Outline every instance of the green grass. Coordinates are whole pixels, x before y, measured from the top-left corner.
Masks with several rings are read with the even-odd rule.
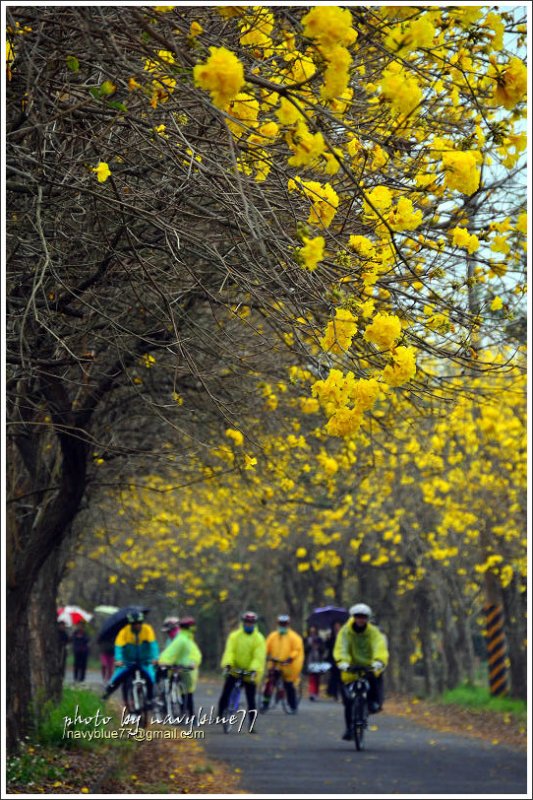
[[[523,717],[525,720],[527,713],[527,705],[525,701],[506,697],[495,697],[490,695],[490,690],[486,687],[476,686],[468,684],[464,684],[444,693],[440,699],[443,704],[455,704],[468,708],[492,711],[496,713],[510,713],[520,719]]]
[[[50,702],[45,704],[40,711],[40,718],[36,734],[36,740],[40,745],[65,747],[73,746],[91,749],[109,743],[109,740],[95,738],[91,739],[84,738],[74,739],[66,737],[65,731],[91,731],[102,730],[114,724],[112,719],[105,726],[101,720],[103,716],[111,716],[109,709],[103,707],[102,701],[95,693],[86,689],[64,686],[62,700],[58,705],[54,705]]]
[[[9,789],[10,784],[22,785],[27,788],[37,787],[46,781],[62,781],[66,775],[66,768],[52,764],[46,751],[42,751],[38,744],[29,744],[24,741],[17,756],[6,758],[6,781]]]

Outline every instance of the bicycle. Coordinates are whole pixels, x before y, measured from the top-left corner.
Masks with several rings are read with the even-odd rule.
[[[183,680],[183,673],[187,671],[192,671],[192,667],[181,665],[170,666],[168,665],[160,665],[160,669],[162,674],[159,684],[159,702],[168,717],[175,718],[185,713],[186,709],[186,698],[187,690]]]
[[[289,703],[286,694],[282,672],[279,667],[274,666],[269,669],[262,693],[262,701],[260,709],[261,713],[266,713],[269,709],[272,702],[274,708],[281,704],[284,712],[290,715],[296,713],[301,696],[301,682],[294,686],[296,701],[296,708],[292,708]],[[279,659],[269,658],[268,660],[273,663],[281,666],[289,664],[291,661],[283,661]]]
[[[123,694],[127,709],[130,714],[134,714],[138,717],[140,727],[145,728],[147,725],[148,713],[149,709],[148,704],[148,694],[147,683],[139,663],[131,666],[128,673],[124,679]]]
[[[360,752],[363,748],[363,743],[368,723],[369,710],[368,705],[368,697],[370,689],[370,685],[368,676],[374,672],[366,667],[351,665],[343,671],[354,673],[354,680],[344,686],[344,690],[346,694],[352,701],[352,732],[356,750]]]
[[[239,717],[238,712],[242,712],[240,705],[242,689],[245,677],[254,675],[256,672],[240,669],[236,669],[232,668],[225,673],[231,675],[237,679],[231,691],[227,706],[223,713],[223,729],[226,734],[237,724],[240,731],[244,717]]]

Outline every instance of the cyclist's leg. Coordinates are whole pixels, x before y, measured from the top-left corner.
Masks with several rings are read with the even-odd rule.
[[[348,740],[352,738],[352,699],[347,693],[345,684],[341,682],[341,693],[344,709],[345,727],[345,731],[342,737],[344,740]]]
[[[254,725],[257,714],[256,689],[256,683],[250,680],[243,683],[246,695],[249,717],[249,733],[255,732],[255,728]],[[249,713],[254,712],[256,713]]]
[[[234,688],[236,682],[236,678],[231,675],[227,675],[223,687],[222,692],[219,699],[218,708],[218,716],[220,717],[223,715],[227,708],[232,689]]]
[[[284,681],[284,686],[287,698],[288,704],[292,710],[297,710],[297,700],[295,688],[293,681]]]
[[[106,699],[117,689],[120,684],[123,684],[127,674],[133,669],[129,666],[123,666],[115,669],[115,670],[110,680],[106,686],[103,694],[101,699]]]
[[[184,710],[187,715],[190,719],[194,714],[194,696],[192,692],[187,692],[184,696]]]
[[[256,683],[250,680],[244,682],[244,688],[245,690],[248,708],[249,711],[257,710],[256,693]]]
[[[382,676],[377,677],[373,673],[369,673],[368,676],[369,685],[368,702],[368,708],[370,713],[376,713],[381,710],[381,708],[383,697],[383,680]]]

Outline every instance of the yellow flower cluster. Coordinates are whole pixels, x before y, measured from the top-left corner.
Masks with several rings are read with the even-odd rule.
[[[347,94],[349,90],[350,70],[352,59],[347,47],[354,43],[357,37],[357,33],[352,26],[351,12],[347,9],[342,9],[338,7],[315,7],[301,19],[304,26],[304,34],[316,43],[327,65],[323,84],[320,91],[322,99],[326,101],[334,101],[341,98],[348,99]]]
[[[335,46],[327,55],[328,66],[327,66],[324,77],[324,83],[320,90],[321,98],[327,101],[343,97],[347,91],[350,77],[349,70],[352,63],[352,58],[348,50],[344,47],[340,46]]]
[[[304,247],[300,248],[298,252],[302,266],[309,271],[314,271],[317,267],[318,263],[323,259],[324,255],[325,241],[322,235],[311,239],[303,236]]]
[[[228,109],[228,113],[232,119],[228,120],[228,126],[237,138],[246,132],[246,128],[254,128],[258,125],[259,104],[253,95],[240,92],[230,104]]]
[[[316,459],[319,464],[325,472],[329,475],[333,475],[337,473],[339,468],[338,462],[324,451],[317,454]]]
[[[330,417],[326,426],[326,431],[329,435],[339,437],[346,437],[357,433],[361,425],[363,418],[359,410],[342,407]]]
[[[326,147],[322,133],[318,132],[314,134],[309,131],[305,123],[299,120],[295,129],[290,131],[287,135],[286,140],[294,155],[288,159],[288,164],[295,167],[306,166],[312,166],[315,161],[322,155]]]
[[[352,235],[349,239],[349,245],[353,250],[364,258],[371,258],[375,253],[375,248],[373,243],[367,237],[360,235]]]
[[[310,224],[319,225],[325,227],[329,227],[334,216],[339,203],[338,195],[329,183],[323,184],[316,181],[303,181],[297,176],[293,179],[289,179],[288,184],[289,191],[302,191],[311,202],[311,209],[307,221]]]
[[[387,221],[391,228],[395,231],[414,230],[419,227],[422,222],[423,214],[421,210],[414,210],[412,200],[401,196],[396,206],[387,216]]]
[[[374,344],[382,350],[388,350],[392,348],[401,335],[402,329],[400,320],[397,316],[382,313],[378,313],[374,318],[372,322],[366,329],[363,336],[368,341]]]
[[[317,6],[307,13],[301,20],[304,27],[303,34],[313,40],[323,49],[329,50],[337,45],[349,46],[355,42],[357,34],[352,25],[352,18],[350,10],[332,6]]]
[[[368,202],[364,202],[364,212],[371,215],[374,213],[373,208],[381,212],[386,211],[392,204],[392,193],[386,186],[378,185],[369,192],[367,194],[367,198]]]
[[[480,244],[478,238],[475,234],[469,234],[468,229],[457,226],[451,231],[453,246],[460,247],[466,249],[469,254],[471,254],[478,250]]]
[[[236,98],[244,84],[244,67],[234,53],[223,47],[210,47],[210,56],[205,64],[199,64],[194,67],[193,74],[195,85],[210,92],[213,104],[219,108],[226,109],[229,103]]]
[[[301,397],[300,400],[300,408],[303,414],[311,414],[316,413],[319,409],[319,403],[315,398]]]
[[[435,29],[428,15],[424,14],[411,22],[398,24],[391,28],[390,32],[385,40],[385,46],[394,52],[401,52],[404,54],[416,49],[423,48],[428,48],[432,46],[435,35]]]
[[[418,83],[411,73],[404,70],[398,62],[395,61],[383,71],[383,78],[379,81],[378,85],[384,98],[390,102],[390,108],[392,116],[407,116],[413,113],[421,103],[422,97],[422,91]]]
[[[480,179],[481,175],[477,165],[481,157],[480,154],[474,151],[449,151],[442,154],[442,163],[445,173],[445,180],[447,188],[454,189],[471,196],[479,187]]]
[[[243,16],[242,33],[240,40],[241,45],[257,48],[261,48],[263,57],[269,57],[272,53],[272,42],[271,35],[274,25],[274,16],[267,8],[261,7],[253,7],[246,16]]]
[[[360,412],[372,408],[378,398],[381,391],[380,385],[376,379],[361,379],[353,383],[350,389],[349,398]]]
[[[236,446],[242,446],[244,439],[243,434],[239,431],[235,429],[226,429],[225,433],[226,437],[230,438]]]
[[[149,72],[155,77],[152,81],[152,90],[151,105],[155,110],[159,103],[167,102],[174,90],[176,85],[176,80],[161,63],[171,66],[175,65],[176,61],[171,51],[163,50],[159,50],[158,55],[159,61],[146,60],[144,70]],[[132,78],[129,83],[130,90],[140,88],[139,84]]]
[[[381,392],[381,387],[376,379],[364,379],[356,380],[351,371],[344,375],[339,369],[332,369],[325,380],[317,381],[313,384],[312,392],[318,399],[322,405],[326,414],[329,418],[326,429],[329,434],[335,436],[349,436],[357,431],[363,419],[363,412],[371,408],[375,403]]]
[[[523,62],[517,57],[512,57],[503,73],[496,72],[496,87],[494,95],[494,104],[500,105],[509,110],[514,108],[525,96],[527,91],[527,69]]]
[[[331,369],[326,379],[315,381],[312,387],[312,394],[319,400],[328,416],[347,404],[351,388],[354,382],[354,378],[353,373],[349,372],[345,377],[340,369]]]
[[[96,174],[98,182],[105,182],[110,176],[112,174],[107,163],[105,162],[99,162],[97,166],[91,170]]]
[[[387,365],[383,371],[383,378],[388,385],[394,387],[400,386],[413,378],[416,373],[416,353],[413,347],[399,346],[394,349],[392,353],[392,365]]]
[[[337,354],[344,352],[351,346],[352,340],[357,331],[357,323],[355,318],[351,312],[347,309],[337,308],[335,318],[328,323],[325,334],[320,340],[321,347],[326,352],[331,352]]]

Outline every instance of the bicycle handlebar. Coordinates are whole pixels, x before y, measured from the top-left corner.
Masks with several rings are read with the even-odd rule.
[[[348,672],[355,673],[360,672],[373,674],[374,671],[371,666],[365,665],[350,665],[345,669],[343,669],[344,672]]]
[[[252,671],[231,667],[225,668],[224,671],[226,673],[230,672],[236,675],[244,677],[244,676],[248,676],[255,675],[257,671]]]

